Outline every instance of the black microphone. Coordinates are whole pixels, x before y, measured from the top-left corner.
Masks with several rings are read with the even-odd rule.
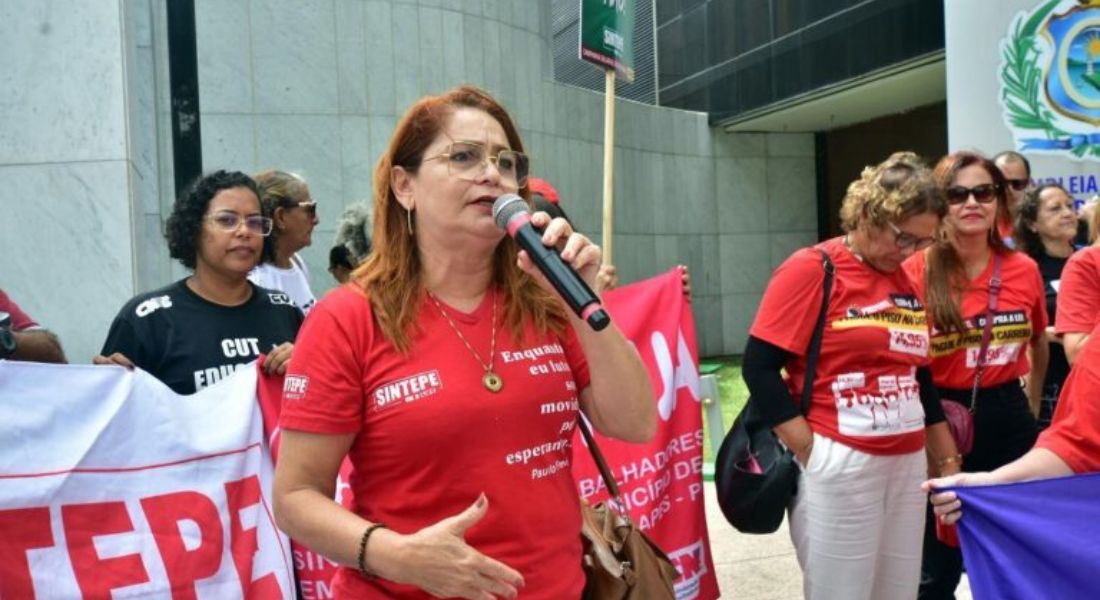
[[[542,233],[530,223],[531,214],[525,199],[515,194],[506,194],[498,197],[493,206],[493,217],[498,227],[505,230],[528,255],[534,263],[576,315],[588,323],[596,332],[606,328],[611,318],[603,308],[597,296],[573,268],[565,263],[555,249],[542,244]]]

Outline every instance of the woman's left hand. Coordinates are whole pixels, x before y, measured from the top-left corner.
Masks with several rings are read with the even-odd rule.
[[[290,342],[286,342],[273,348],[268,354],[265,360],[263,367],[264,372],[268,374],[285,374],[294,348],[294,344]]]
[[[531,218],[532,225],[543,230],[542,241],[547,246],[556,248],[563,261],[574,269],[591,288],[595,289],[601,262],[602,253],[599,247],[585,236],[574,231],[568,221],[562,218],[551,218],[549,214],[540,211],[533,214]],[[537,280],[546,289],[552,292],[553,288],[524,250],[520,250],[518,260],[519,267]]]
[[[933,510],[938,519],[946,525],[951,525],[957,522],[962,516],[962,503],[954,491],[937,492],[936,490],[951,487],[982,485],[988,485],[997,483],[989,472],[979,472],[977,473],[960,473],[953,475],[929,480],[924,482],[921,487],[923,491],[930,494],[929,500],[933,506]]]

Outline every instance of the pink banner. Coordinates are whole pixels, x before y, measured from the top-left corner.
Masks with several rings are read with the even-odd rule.
[[[622,498],[635,523],[669,554],[680,573],[676,586],[677,598],[710,600],[719,597],[705,520],[702,472],[703,433],[695,332],[690,306],[683,295],[680,271],[675,268],[668,273],[608,292],[604,296],[605,304],[617,325],[636,346],[646,365],[657,396],[659,419],[658,433],[648,445],[630,444],[597,435],[597,440],[619,485]],[[608,498],[607,490],[579,433],[574,441],[573,471],[580,493],[593,503]]]

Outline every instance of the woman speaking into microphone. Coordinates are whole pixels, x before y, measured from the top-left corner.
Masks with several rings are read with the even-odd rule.
[[[374,173],[374,246],[370,259],[353,273],[353,285],[342,286],[317,303],[304,324],[288,376],[282,416],[283,437],[274,491],[275,513],[281,527],[294,538],[344,566],[334,583],[337,597],[577,598],[583,589],[579,501],[570,469],[574,423],[581,409],[599,432],[628,441],[647,441],[656,430],[656,409],[649,377],[638,354],[613,324],[597,333],[566,309],[527,255],[494,224],[491,205],[503,193],[525,194],[528,160],[512,118],[500,104],[478,88],[462,87],[416,102],[402,118]],[[562,220],[535,212],[531,222],[543,230],[542,239],[591,286],[600,265],[600,249]],[[348,512],[332,500],[339,463],[350,454],[355,508]]]

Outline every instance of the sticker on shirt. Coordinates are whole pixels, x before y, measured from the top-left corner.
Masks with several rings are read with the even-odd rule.
[[[913,355],[920,357],[927,357],[929,352],[929,338],[927,330],[916,331],[897,329],[890,329],[890,350],[897,352]]]
[[[987,350],[985,365],[989,366],[1002,366],[1014,364],[1018,359],[1024,344],[1018,343],[1011,343],[1004,345],[990,345]],[[967,348],[966,355],[966,363],[967,367],[973,369],[977,367],[980,347]]]
[[[371,395],[370,412],[379,412],[393,407],[418,401],[442,391],[443,387],[441,376],[437,370],[423,372],[383,384],[374,390]]]
[[[962,332],[945,333],[934,328],[931,338],[931,353],[933,357],[941,357],[966,348],[968,366],[973,367],[976,363],[977,352],[981,345],[986,317],[982,315],[965,321],[966,329]],[[1032,329],[1026,312],[1019,310],[1004,312],[999,312],[994,315],[990,338],[990,350],[993,351],[995,347],[1015,347],[1018,356],[1019,346],[1029,341],[1032,335]],[[1008,364],[1008,362],[989,362],[986,364]],[[1003,357],[999,357],[998,360],[1010,360]]]
[[[869,437],[898,435],[921,430],[924,426],[924,413],[920,398],[920,391],[913,368],[908,375],[884,375],[869,379],[862,373],[851,373],[838,376],[832,387],[836,404],[839,432],[844,435]]]
[[[1050,286],[1056,294],[1059,292],[1060,286],[1060,279],[1056,279],[1048,282]]]
[[[927,327],[926,313],[918,298],[912,295],[892,294],[889,297],[865,306],[849,306],[845,311],[844,316],[831,322],[831,327],[835,330],[850,329],[860,327],[873,327],[894,330],[903,330],[916,332],[925,331]]]

